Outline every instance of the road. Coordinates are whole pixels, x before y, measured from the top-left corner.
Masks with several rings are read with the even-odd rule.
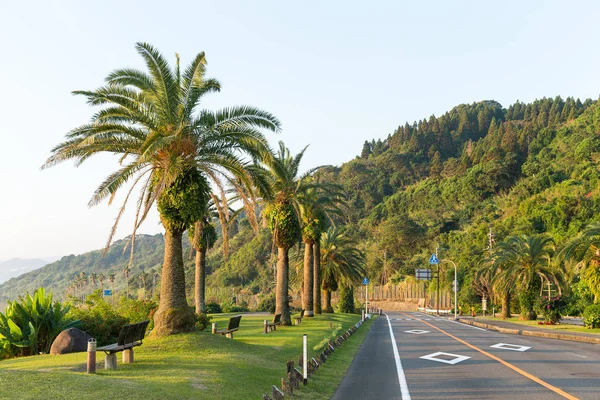
[[[390,312],[375,321],[333,398],[337,400],[388,399],[416,400],[427,399],[545,399],[600,399],[600,349],[599,345],[499,333],[459,323],[445,317],[439,318],[416,312]]]

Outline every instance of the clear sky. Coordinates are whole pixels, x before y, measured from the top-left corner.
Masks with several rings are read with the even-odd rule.
[[[208,96],[205,108],[250,104],[270,111],[282,121],[283,133],[268,136],[274,146],[281,139],[295,153],[308,144],[304,169],[324,164],[342,164],[358,155],[365,140],[384,138],[402,123],[444,113],[457,104],[492,99],[504,104],[557,95],[597,99],[600,92],[600,53],[598,49],[600,2],[590,1],[300,1],[104,1],[0,1],[0,258],[58,256],[81,253],[103,247],[120,203],[87,208],[87,203],[98,184],[119,166],[114,156],[100,156],[75,169],[71,161],[41,172],[40,167],[68,130],[89,120],[94,110],[69,92],[98,88],[110,70],[125,67],[144,67],[133,46],[138,41],[150,42],[173,61],[175,52],[179,53],[185,66],[197,52],[206,51],[209,75],[222,81],[222,92]],[[161,233],[156,213],[142,226],[141,233]],[[117,239],[131,232],[133,213],[125,214]]]

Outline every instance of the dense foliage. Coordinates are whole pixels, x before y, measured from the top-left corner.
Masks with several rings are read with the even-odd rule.
[[[5,313],[0,313],[0,359],[18,356],[24,356],[48,353],[52,342],[62,330],[78,323],[67,316],[69,307],[53,300],[52,292],[47,294],[44,288],[38,288],[33,295],[27,294],[14,301],[9,301]]]

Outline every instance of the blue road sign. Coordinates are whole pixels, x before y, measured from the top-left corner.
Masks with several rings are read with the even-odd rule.
[[[108,289],[105,289],[103,293],[104,296],[112,296],[112,290]]]
[[[429,263],[432,264],[436,265],[439,264],[439,261],[436,255],[434,253],[429,260]]]
[[[368,285],[370,282],[368,278],[366,277],[365,277],[362,282],[363,285]]]

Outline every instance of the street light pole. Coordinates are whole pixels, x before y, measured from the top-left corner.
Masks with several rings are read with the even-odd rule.
[[[457,290],[458,286],[457,277],[457,268],[456,264],[452,261],[448,259],[444,260],[441,260],[445,262],[451,262],[454,267],[454,288],[453,288],[455,295],[454,293],[455,307],[455,320],[457,320]]]

